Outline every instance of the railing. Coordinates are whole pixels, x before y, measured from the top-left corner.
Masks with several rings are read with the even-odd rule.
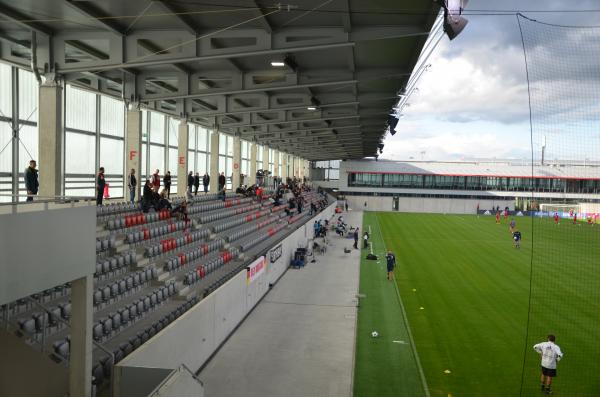
[[[70,364],[70,357],[63,357],[56,354],[53,350],[52,346],[46,346],[46,335],[48,332],[46,325],[46,316],[42,316],[42,330],[41,341],[36,338],[30,338],[34,345],[39,345],[40,352],[45,353],[52,353],[50,354],[68,367]],[[99,343],[92,339],[92,344],[110,357],[111,369],[110,373],[113,374],[115,361],[114,353]],[[50,309],[30,296],[24,299],[30,302],[40,310],[47,314],[49,319],[52,314],[51,313]],[[7,304],[4,315],[5,327],[7,331],[10,329],[10,311]],[[62,318],[53,316],[60,323],[65,325],[67,329],[71,328],[70,323]],[[113,382],[111,378],[110,383],[110,392],[109,396],[113,396]]]
[[[204,386],[202,382],[185,364],[181,364],[178,368],[173,370],[152,392],[148,394],[148,397],[162,397],[183,395],[177,389],[178,385],[180,388],[184,381],[188,380],[190,385],[189,388],[193,388],[194,393],[188,393],[184,395],[194,395],[199,397],[203,397]]]
[[[34,195],[32,201],[22,201],[29,196],[25,194],[0,194],[0,213],[17,213],[21,209],[31,210],[35,207],[41,210],[48,210],[51,205],[68,205],[72,207],[79,206],[87,206],[96,205],[96,197],[84,196],[42,196]],[[8,198],[8,201],[3,201],[2,198]]]

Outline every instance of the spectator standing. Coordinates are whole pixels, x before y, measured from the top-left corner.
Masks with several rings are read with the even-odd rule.
[[[189,171],[187,178],[187,185],[188,195],[191,195],[192,193],[192,188],[194,183],[194,179],[193,172],[191,171]]]
[[[96,182],[96,190],[97,188],[96,201],[97,205],[102,205],[103,201],[104,190],[106,185],[106,183],[104,173],[104,167],[100,167],[97,175]]]
[[[358,226],[354,231],[353,237],[354,239],[354,246],[352,246],[356,249],[358,249],[359,230]]]
[[[166,191],[167,198],[170,198],[171,177],[170,171],[167,171],[163,178],[163,182],[164,188]]]
[[[33,201],[33,196],[37,195],[39,186],[38,175],[38,171],[36,168],[36,160],[30,160],[29,165],[25,172],[25,182],[27,193],[27,197],[26,201],[28,202]]]
[[[210,177],[206,171],[202,179],[204,191],[205,194],[208,193],[208,190],[210,182]]]
[[[219,191],[219,198],[223,201],[227,200],[226,199],[226,189],[224,186],[223,189]]]
[[[345,203],[345,211],[348,212],[348,208],[349,209],[347,200],[346,199],[344,205]]]
[[[395,256],[389,249],[386,255],[387,269],[387,279],[392,281],[393,277],[393,271],[396,264],[396,260]]]
[[[137,184],[137,180],[135,176],[135,169],[132,168],[129,175],[128,176],[127,185],[129,189],[130,197],[130,202],[133,203],[135,202],[135,197]]]
[[[534,345],[534,349],[541,357],[541,391],[545,391],[546,394],[552,394],[551,386],[552,380],[556,375],[557,362],[561,360],[563,356],[563,354],[559,346],[555,344],[555,336],[551,334],[547,336],[547,341]]]
[[[316,219],[313,226],[314,230],[314,238],[318,237],[320,226],[317,220]]]
[[[369,236],[367,232],[364,232],[363,239],[364,243],[364,247],[365,249],[368,248],[368,244]]]
[[[218,189],[219,191],[223,190],[224,187],[226,183],[226,178],[223,171],[221,173],[218,178]]]
[[[194,177],[194,183],[193,181],[194,187],[194,195],[197,195],[199,186],[200,184],[200,177],[198,172],[197,171]]]
[[[157,193],[158,193],[160,186],[160,182],[159,169],[156,169],[154,174],[152,175],[152,179],[151,179],[153,190]]]

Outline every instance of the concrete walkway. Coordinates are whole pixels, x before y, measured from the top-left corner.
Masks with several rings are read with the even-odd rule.
[[[205,397],[226,397],[230,396],[261,397],[352,396],[352,384],[356,321],[356,296],[358,292],[360,251],[352,249],[350,255],[343,252],[344,247],[352,248],[353,241],[329,233],[329,246],[325,256],[316,255],[317,263],[308,263],[304,269],[289,269],[274,287],[227,341],[198,376],[205,383]],[[346,224],[354,226],[362,223],[362,212],[343,213]]]

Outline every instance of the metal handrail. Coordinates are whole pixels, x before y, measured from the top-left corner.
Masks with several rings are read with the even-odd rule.
[[[105,347],[101,344],[97,342],[92,339],[92,344],[110,356],[111,362],[111,375],[114,380],[114,372],[115,358],[114,353]],[[37,301],[30,296],[26,298],[31,301],[35,305],[40,306],[38,307],[49,315],[50,315],[50,310],[45,306],[41,303]],[[43,318],[42,332],[41,351],[42,353],[44,350],[45,340],[46,326],[45,315]],[[65,325],[70,329],[71,327],[70,323],[58,316],[57,320]],[[113,396],[113,382],[111,378],[110,385],[110,396]],[[67,362],[70,366],[70,358],[60,358]]]
[[[67,203],[83,201],[84,202],[91,202],[96,200],[96,198],[91,196],[65,196],[61,195],[53,196],[43,196],[33,195],[34,199],[33,201],[19,201],[19,198],[26,198],[30,196],[26,194],[12,194],[0,193],[0,197],[10,197],[13,201],[5,202],[0,202],[0,206],[15,205],[25,205],[37,203],[37,204],[62,203]]]

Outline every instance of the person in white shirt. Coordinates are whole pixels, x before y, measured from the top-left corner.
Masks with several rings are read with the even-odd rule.
[[[551,385],[553,377],[556,377],[556,372],[557,362],[562,359],[563,355],[559,346],[555,344],[555,336],[551,334],[547,336],[547,341],[534,345],[534,349],[541,357],[541,368],[542,372],[541,379],[541,390],[546,392],[546,394],[552,394]]]

